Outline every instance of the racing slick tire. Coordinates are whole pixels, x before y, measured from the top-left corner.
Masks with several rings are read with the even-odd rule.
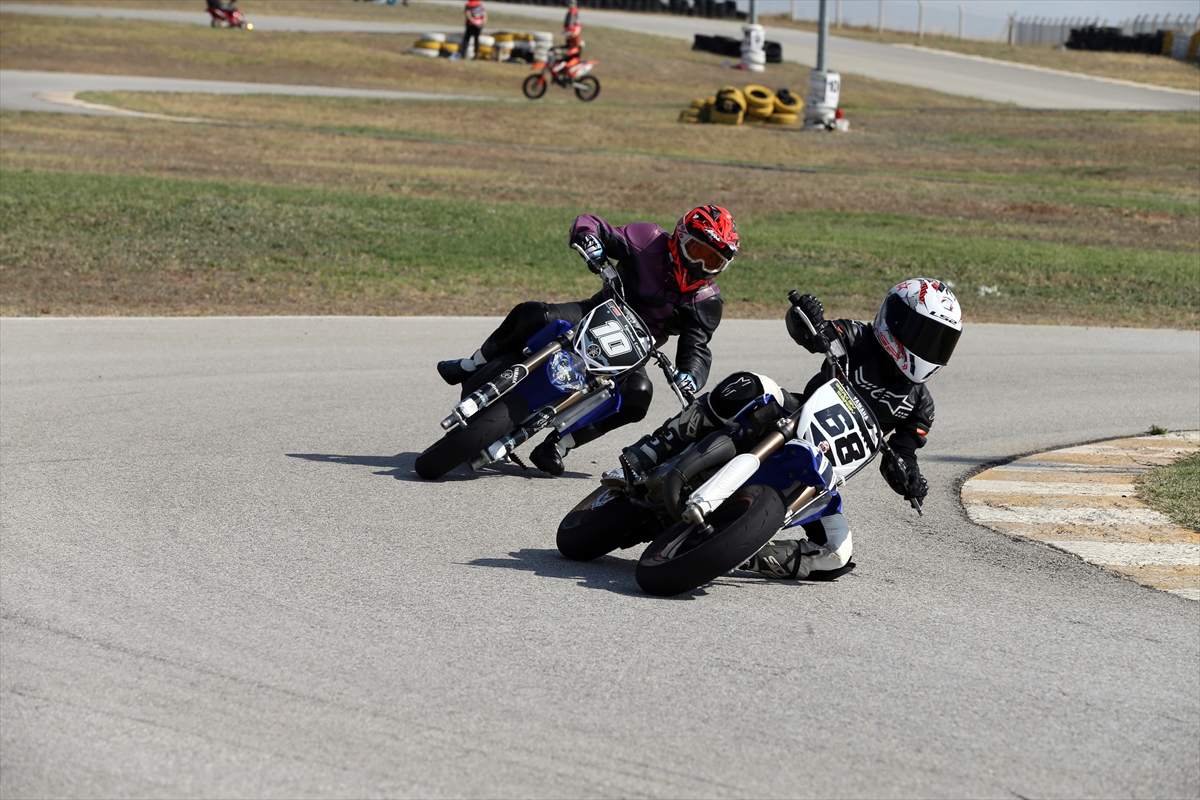
[[[778,490],[766,485],[749,485],[741,488],[709,515],[704,527],[681,521],[667,529],[652,542],[640,558],[635,575],[639,586],[650,595],[672,596],[700,587],[744,563],[774,536],[785,520],[785,504]]]
[[[459,427],[449,432],[419,455],[415,463],[415,469],[419,476],[428,480],[440,478],[455,467],[467,461],[507,433],[528,415],[528,404],[521,396],[511,394],[500,398],[470,419],[465,427]]]
[[[663,530],[657,520],[636,508],[621,490],[601,486],[591,493],[565,516],[559,526],[557,534],[557,547],[565,558],[577,561],[590,561],[619,548],[626,548],[652,540]]]

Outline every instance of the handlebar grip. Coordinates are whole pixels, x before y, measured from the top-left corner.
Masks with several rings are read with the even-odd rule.
[[[788,294],[788,298],[793,306],[799,307],[800,301],[800,296],[797,290],[792,289]]]

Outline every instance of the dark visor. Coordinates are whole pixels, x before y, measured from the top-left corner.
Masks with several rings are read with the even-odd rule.
[[[888,298],[884,318],[891,334],[912,354],[928,362],[939,365],[947,364],[960,336],[961,332],[935,319],[921,315],[906,304],[899,295],[893,295]]]

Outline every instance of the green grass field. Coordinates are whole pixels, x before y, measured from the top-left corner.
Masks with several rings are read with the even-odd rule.
[[[86,95],[86,99],[132,109],[207,120],[203,123],[0,112],[0,314],[498,313],[527,296],[563,299],[591,293],[595,282],[565,245],[566,226],[580,211],[597,211],[618,222],[649,218],[667,227],[692,204],[715,201],[734,211],[744,242],[743,255],[721,281],[731,316],[775,316],[790,287],[816,292],[836,314],[867,315],[890,284],[918,273],[954,282],[970,320],[1185,327],[1200,326],[1200,115],[1025,111],[846,75],[843,98],[853,126],[849,135],[817,135],[765,126],[690,126],[675,122],[678,108],[726,83],[744,80],[686,44],[602,29],[589,32],[589,55],[601,59],[602,97],[586,106],[562,94],[534,104],[519,99],[521,66],[455,63],[406,55],[412,36],[245,34],[193,26],[4,16],[0,47],[6,69],[61,69],[474,93],[499,97],[495,102],[430,102],[119,93]],[[784,64],[763,78],[771,86],[804,84],[806,70]],[[387,10],[346,3],[358,15]]]
[[[1196,531],[1200,531],[1200,453],[1180,460],[1171,465],[1150,471],[1143,476],[1138,485],[1139,493],[1145,501],[1168,516],[1178,524]]]

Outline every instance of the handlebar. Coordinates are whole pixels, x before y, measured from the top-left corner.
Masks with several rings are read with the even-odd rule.
[[[826,341],[827,346],[823,350],[823,354],[826,361],[833,369],[836,376],[845,384],[847,389],[861,402],[861,397],[846,377],[848,369],[848,356],[841,341],[830,342]],[[791,290],[788,294],[789,301],[799,312],[798,316],[802,319],[814,338],[820,342],[821,338],[812,322],[800,307],[800,294],[795,290]],[[907,475],[906,467],[889,445],[882,431],[880,431],[879,440],[880,450],[884,456],[893,459],[899,463]],[[923,516],[922,505],[917,497],[905,496],[919,516]],[[847,361],[845,369],[838,358],[845,357]]]

